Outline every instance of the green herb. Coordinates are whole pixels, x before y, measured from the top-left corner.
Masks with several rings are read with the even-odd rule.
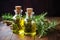
[[[38,34],[40,35],[39,38],[43,37],[43,36],[47,35],[48,32],[46,32],[50,29],[55,28],[56,24],[57,26],[56,21],[53,21],[49,23],[50,22],[45,19],[45,14],[46,16],[47,12],[44,14],[39,15],[39,18],[34,20],[36,20],[36,21]],[[45,22],[45,20],[46,20],[46,21]]]
[[[12,20],[12,16],[13,17],[10,13],[4,13],[6,14],[2,15],[2,18],[5,20]]]

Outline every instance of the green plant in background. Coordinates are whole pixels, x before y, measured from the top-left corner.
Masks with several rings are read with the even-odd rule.
[[[50,29],[55,28],[56,24],[57,26],[56,21],[49,22],[49,21],[45,19],[45,14],[46,16],[47,12],[44,14],[39,15],[39,18],[34,20],[36,20],[36,21],[38,34],[40,35],[39,38],[43,37],[44,36],[49,32],[46,32]]]
[[[2,18],[5,20],[12,20],[13,15],[10,14],[10,13],[6,13],[2,15]]]
[[[40,36],[38,37],[40,38],[46,35],[47,35],[48,31],[50,31],[50,29],[55,29],[55,27],[57,24],[57,22],[53,20],[52,22],[51,20],[51,22],[47,20],[45,16],[46,16],[47,12],[45,14],[44,12],[40,14],[40,15],[32,17],[34,18],[32,19],[36,21],[37,28],[36,26],[37,30],[37,32]],[[18,20],[16,24],[14,21],[13,28],[13,33],[19,34],[18,33],[19,29],[18,24],[19,23]],[[13,16],[9,13],[2,15],[2,18],[5,20],[12,20],[12,18]],[[19,20],[20,16],[15,17]],[[25,18],[25,15],[22,17]]]

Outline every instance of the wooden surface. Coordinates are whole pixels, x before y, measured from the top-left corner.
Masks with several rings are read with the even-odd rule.
[[[18,36],[20,35],[14,34],[12,32],[12,31],[9,26],[7,26],[4,24],[0,22],[0,40],[20,40],[22,39]],[[45,37],[44,37],[40,39],[39,39],[37,35],[35,38],[35,40],[60,40],[60,30],[52,32]],[[34,40],[34,38],[28,36],[24,36],[26,37],[22,40]],[[49,18],[50,20],[53,19],[58,21],[59,23],[60,21],[60,17],[58,18]],[[60,27],[60,25],[58,25],[57,28],[58,30]]]

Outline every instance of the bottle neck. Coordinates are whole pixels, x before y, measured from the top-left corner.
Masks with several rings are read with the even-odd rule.
[[[21,14],[19,13],[17,14],[15,14],[21,17]]]
[[[26,13],[26,19],[32,18],[32,15],[28,15],[28,13]]]

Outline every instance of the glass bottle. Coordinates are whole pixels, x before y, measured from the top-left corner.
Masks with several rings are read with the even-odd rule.
[[[15,6],[15,10],[13,11],[15,11],[15,15],[13,17],[14,20],[16,25],[17,25],[17,29],[16,27],[17,31],[15,32],[19,32],[18,33],[21,39],[22,38],[23,40],[24,36],[24,28],[25,30],[24,22],[24,18],[22,17],[21,16],[22,11],[21,6]]]
[[[25,24],[25,35],[29,35],[34,36],[36,35],[36,24],[34,20],[33,21],[33,17],[34,11],[33,13],[33,8],[28,8],[26,9],[26,13]]]

